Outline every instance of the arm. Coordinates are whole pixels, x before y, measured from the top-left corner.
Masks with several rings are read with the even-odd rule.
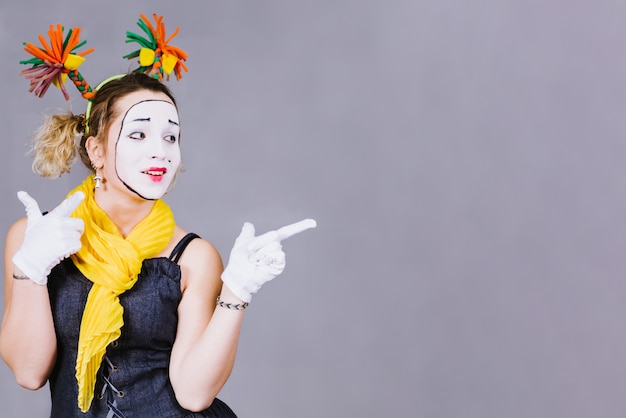
[[[263,284],[281,274],[285,266],[285,257],[280,241],[317,225],[314,220],[307,219],[256,237],[254,225],[246,222],[231,251],[227,268],[223,270],[221,260],[216,250],[207,241],[193,240],[181,259],[183,278],[187,277],[179,310],[179,325],[170,363],[170,379],[178,401],[186,409],[198,411],[209,407],[232,371],[243,317],[243,310],[216,308],[216,297],[220,292],[220,299],[227,303],[239,304],[250,301],[252,296]]]
[[[14,374],[19,385],[32,390],[38,389],[44,385],[55,361],[56,355],[56,337],[51,312],[47,286],[40,286],[29,280],[13,280],[13,274],[24,275],[14,264],[12,258],[22,244],[26,227],[26,218],[15,223],[8,232],[6,240],[4,257],[5,275],[5,306],[2,324],[0,331],[0,354]]]
[[[6,239],[4,265],[5,269],[5,308],[0,335],[0,354],[11,369],[20,385],[35,390],[44,385],[54,365],[56,358],[56,338],[47,285],[47,277],[53,267],[81,247],[80,238],[83,232],[83,220],[69,217],[84,197],[82,193],[75,193],[46,215],[43,216],[36,201],[25,192],[20,191],[18,197],[25,207],[27,217],[18,221],[10,228]],[[14,274],[25,278],[19,281],[13,278]]]
[[[202,410],[210,406],[230,375],[234,364],[238,341],[244,314],[242,310],[216,309],[216,299],[219,293],[221,299],[227,302],[242,303],[222,283],[220,277],[223,267],[221,259],[215,248],[205,240],[197,239],[190,243],[181,258],[180,263],[183,276],[183,294],[179,307],[179,320],[176,340],[172,352],[170,367],[170,379],[178,401],[184,408],[194,411]]]

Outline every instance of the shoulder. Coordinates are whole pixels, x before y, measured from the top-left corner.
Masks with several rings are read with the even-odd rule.
[[[199,273],[201,274],[216,273],[220,274],[222,269],[222,262],[220,254],[212,244],[203,238],[196,238],[191,241],[181,256],[179,263],[184,270],[191,274]]]
[[[215,247],[208,241],[200,236],[200,234],[194,234],[197,236],[190,240],[182,253],[179,264],[192,261],[198,259],[204,259],[209,262],[221,261],[221,256]],[[190,234],[189,232],[177,226],[176,226],[168,251],[171,253],[174,249],[186,236]]]
[[[215,286],[215,283],[221,283],[220,275],[223,269],[222,259],[218,251],[213,244],[203,238],[199,237],[190,241],[182,253],[178,263],[181,269],[183,290],[189,286],[207,285],[211,287]],[[177,228],[175,235],[177,243],[188,233],[187,232]]]
[[[197,237],[189,242],[187,247],[181,257],[181,262],[184,259],[190,260],[194,260],[198,258],[204,259],[206,261],[210,262],[214,262],[219,259],[221,262],[221,256],[217,250],[210,242],[206,240],[201,237]]]
[[[7,232],[6,237],[6,245],[5,247],[8,252],[12,248],[21,245],[23,240],[26,228],[27,222],[27,218],[23,217],[14,222],[10,227]]]

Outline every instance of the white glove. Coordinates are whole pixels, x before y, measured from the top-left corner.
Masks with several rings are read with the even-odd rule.
[[[249,303],[253,294],[257,292],[263,284],[278,276],[285,269],[285,255],[282,250],[281,241],[303,231],[316,226],[315,219],[306,219],[301,221],[264,234],[255,238],[255,226],[250,223],[244,223],[242,230],[231,251],[227,266],[221,276],[222,280],[235,295],[243,301]]]
[[[13,257],[13,262],[26,276],[39,285],[45,285],[49,274],[52,268],[65,258],[78,251],[81,247],[80,239],[84,229],[83,219],[69,217],[84,198],[84,194],[80,192],[75,193],[65,200],[53,210],[44,216],[41,212],[37,203],[28,193],[21,191],[17,195],[19,200],[24,204],[27,216],[27,224],[24,239],[22,245]]]

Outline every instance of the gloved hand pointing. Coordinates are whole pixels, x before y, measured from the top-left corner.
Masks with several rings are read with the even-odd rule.
[[[26,276],[39,285],[45,285],[49,274],[52,268],[65,258],[78,251],[81,247],[80,239],[84,229],[83,220],[79,218],[71,218],[70,214],[75,210],[84,198],[84,194],[80,192],[74,193],[53,210],[44,216],[41,212],[37,202],[27,192],[21,191],[17,195],[19,200],[24,204],[27,217],[27,224],[24,239],[21,246],[13,257],[13,262]]]
[[[253,294],[257,292],[263,284],[278,276],[285,269],[285,255],[282,250],[281,241],[315,226],[316,222],[312,219],[306,219],[301,221],[255,237],[255,229],[252,223],[244,223],[242,230],[231,251],[228,263],[221,277],[223,281],[234,294],[243,301],[249,303]]]

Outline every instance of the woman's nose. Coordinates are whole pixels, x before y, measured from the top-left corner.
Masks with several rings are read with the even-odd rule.
[[[149,145],[148,150],[148,155],[147,155],[149,159],[165,159],[166,155],[165,147],[164,141],[159,138],[155,138],[157,139],[152,139],[148,141]]]

